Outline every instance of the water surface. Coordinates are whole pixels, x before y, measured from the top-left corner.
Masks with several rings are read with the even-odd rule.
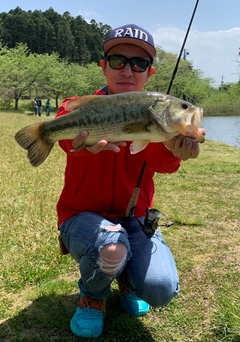
[[[212,117],[204,117],[202,126],[206,129],[207,133],[205,137],[208,140],[212,140],[220,142],[223,142],[230,145],[240,147],[240,116],[214,116]]]

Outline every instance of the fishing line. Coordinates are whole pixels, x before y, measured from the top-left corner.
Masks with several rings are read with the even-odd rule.
[[[141,170],[136,186],[133,191],[131,198],[130,198],[126,212],[126,217],[133,217],[134,215],[134,210],[136,206],[137,201],[140,190],[140,186],[147,164],[145,160],[141,169]],[[178,69],[179,64],[188,35],[195,15],[199,0],[197,0],[190,20],[181,49],[172,75],[168,89],[166,94],[169,94],[175,77]]]

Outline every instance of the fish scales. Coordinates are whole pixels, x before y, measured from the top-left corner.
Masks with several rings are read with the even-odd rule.
[[[84,103],[77,109],[68,114],[57,119],[57,120],[61,119],[61,122],[50,121],[46,123],[46,128],[51,136],[52,140],[60,140],[59,137],[60,131],[64,136],[67,134],[69,139],[73,138],[78,134],[80,129],[89,131],[90,135],[88,140],[89,142],[96,137],[111,133],[114,135],[121,133],[121,129],[125,126],[125,124],[130,122],[134,123],[143,121],[148,119],[149,115],[148,108],[153,102],[152,96],[146,95],[150,93],[143,94],[146,96],[141,96],[137,93],[132,94],[128,93],[127,103],[125,97],[121,94],[117,94],[117,105],[116,102],[116,98],[109,96],[105,97],[101,96],[97,97],[89,102]],[[71,121],[70,123],[68,115],[71,115]],[[53,132],[59,132],[55,135]],[[92,129],[94,126],[94,132]]]

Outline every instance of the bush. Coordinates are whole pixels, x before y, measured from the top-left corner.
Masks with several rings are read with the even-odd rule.
[[[206,99],[199,104],[204,110],[204,115],[209,116],[236,116],[240,115],[240,94],[236,93],[232,93],[231,89],[228,91],[218,91],[207,99]]]
[[[12,100],[10,99],[2,99],[4,100],[0,100],[0,108],[3,109],[9,109],[11,108]]]

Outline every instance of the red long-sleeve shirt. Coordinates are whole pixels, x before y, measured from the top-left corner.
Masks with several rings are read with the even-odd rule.
[[[133,214],[137,217],[144,216],[146,211],[146,207],[152,207],[153,203],[154,189],[153,177],[155,172],[162,173],[173,173],[179,168],[181,161],[179,158],[173,156],[172,152],[165,147],[163,143],[149,143],[147,147],[142,151],[136,154],[131,154],[129,148],[130,142],[124,147],[120,147],[121,151],[118,153],[111,151],[102,151],[94,155],[86,149],[75,152],[70,152],[72,145],[72,140],[61,140],[58,144],[66,153],[65,183],[61,195],[57,204],[58,224],[59,226],[66,220],[79,213],[87,211],[98,213],[111,220],[117,218],[124,217],[126,212],[129,200],[136,185],[144,160],[148,163],[141,183],[137,204]],[[66,106],[69,101],[78,97],[74,96],[63,101],[57,113],[56,117],[69,113]],[[94,95],[106,95],[100,89]]]

